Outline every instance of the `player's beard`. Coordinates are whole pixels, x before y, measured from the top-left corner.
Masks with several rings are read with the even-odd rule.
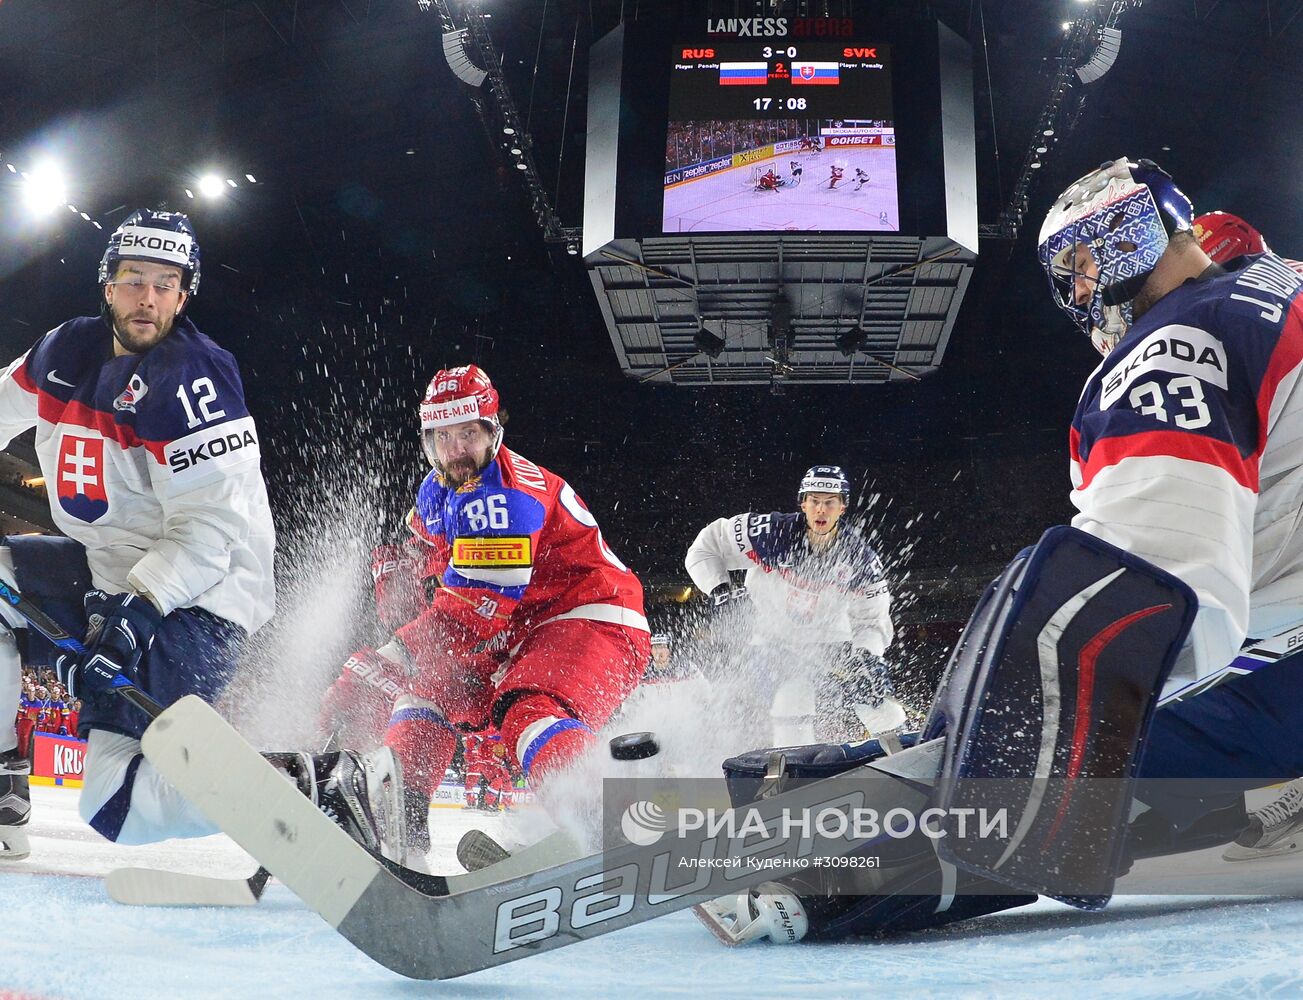
[[[134,354],[144,353],[156,346],[169,334],[174,325],[175,315],[165,318],[161,315],[137,308],[120,310],[116,305],[110,307],[114,335],[123,348]],[[136,326],[131,322],[137,318],[148,320],[153,326]]]
[[[441,471],[448,484],[454,488],[463,486],[473,478],[480,474],[487,461],[481,462],[468,455],[462,455],[455,459],[441,463]]]
[[[1132,310],[1131,319],[1133,323],[1138,320],[1163,296],[1160,292],[1158,283],[1154,280],[1154,273],[1152,272],[1132,301]]]

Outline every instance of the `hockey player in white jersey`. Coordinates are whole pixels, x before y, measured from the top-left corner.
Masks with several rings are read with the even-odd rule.
[[[889,588],[881,559],[854,525],[844,518],[850,499],[849,483],[839,466],[814,466],[805,473],[798,491],[800,513],[745,513],[716,520],[701,530],[689,549],[684,563],[696,587],[708,595],[713,608],[721,612],[747,597],[755,610],[741,698],[773,693],[772,705],[763,706],[772,717],[777,743],[809,742],[816,734],[826,739],[855,739],[866,730],[888,733],[904,723],[905,711],[895,698],[889,670],[883,657],[893,638]],[[729,572],[746,570],[745,588],[729,583]]]
[[[124,845],[211,834],[216,828],[177,793],[140,754],[140,737],[150,720],[112,690],[112,679],[120,674],[165,706],[190,693],[214,701],[229,684],[246,638],[268,621],[274,609],[274,531],[261,469],[258,431],[246,405],[236,360],[197,329],[185,311],[200,285],[200,252],[194,230],[184,214],[144,210],[133,214],[113,233],[99,265],[100,315],[72,319],[54,328],[0,374],[0,442],[32,428],[54,522],[67,537],[9,537],[0,548],[0,576],[76,636],[85,636],[85,655],[60,654],[34,634],[28,637],[28,656],[55,666],[70,695],[83,699],[78,734],[88,740],[79,810],[90,826],[107,839]],[[338,815],[343,825],[365,813],[349,832],[368,843],[371,785],[381,786],[359,757],[345,753],[314,762],[298,755],[282,755],[282,764],[319,803]],[[12,858],[25,854],[24,823],[14,806],[26,774],[15,774],[11,754],[0,754],[0,781],[4,781],[0,837]],[[0,713],[12,717],[20,686],[16,637],[8,630],[0,639]],[[6,608],[5,621],[13,629],[24,623]]]

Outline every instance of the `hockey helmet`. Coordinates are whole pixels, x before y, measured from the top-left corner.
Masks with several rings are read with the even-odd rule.
[[[1100,352],[1107,355],[1132,323],[1132,302],[1166,250],[1171,233],[1192,229],[1193,213],[1191,202],[1162,169],[1147,158],[1134,162],[1119,157],[1077,180],[1055,200],[1039,233],[1038,256],[1050,282],[1055,301],[1090,338]],[[1090,301],[1077,305],[1074,286],[1081,275],[1076,256],[1081,245],[1089,251],[1097,271]]]
[[[473,420],[482,421],[494,435],[489,455],[490,461],[496,454],[503,438],[503,429],[499,414],[500,407],[498,394],[486,373],[476,365],[468,365],[439,371],[428,385],[420,405],[420,414],[423,449],[432,466],[439,468],[434,433],[438,428]]]
[[[798,492],[798,503],[802,502],[808,493],[827,493],[840,495],[845,503],[850,504],[850,484],[841,466],[825,465],[817,465],[808,469],[802,478]]]
[[[1216,263],[1220,264],[1243,255],[1261,253],[1270,251],[1262,234],[1240,217],[1223,211],[1212,211],[1193,219],[1194,234],[1202,250]]]
[[[101,259],[98,272],[98,283],[102,286],[113,279],[121,260],[144,260],[177,267],[182,271],[182,290],[191,295],[196,294],[200,283],[200,251],[195,232],[188,217],[182,213],[142,209],[133,213],[115,230]]]

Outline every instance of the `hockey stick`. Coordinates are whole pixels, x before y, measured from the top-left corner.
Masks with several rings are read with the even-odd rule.
[[[110,898],[123,905],[142,906],[195,906],[244,907],[257,905],[272,874],[260,865],[251,877],[243,878],[199,875],[145,867],[114,868],[104,877],[105,888]],[[336,746],[336,738],[333,732],[322,751],[327,752]]]
[[[7,583],[0,579],[0,597],[33,627],[58,648],[81,655],[86,652],[85,646],[45,612]],[[119,672],[109,683],[112,690],[145,713],[153,720],[163,711],[163,706],[135,685]]]
[[[142,736],[145,757],[188,799],[353,944],[378,963],[416,980],[453,978],[607,933],[721,895],[713,871],[729,868],[728,889],[736,892],[775,877],[774,868],[799,858],[837,858],[872,845],[873,841],[846,835],[853,812],[871,805],[882,815],[888,807],[923,808],[939,761],[940,740],[909,750],[841,776],[793,789],[746,808],[744,828],[761,822],[761,842],[743,833],[731,836],[704,828],[679,832],[672,850],[626,846],[510,879],[463,890],[463,879],[418,875],[370,855],[300,793],[204,701],[189,695],[168,708]],[[814,832],[779,832],[787,812],[840,813],[842,837],[826,837],[817,823]],[[693,862],[686,877],[670,856]]]

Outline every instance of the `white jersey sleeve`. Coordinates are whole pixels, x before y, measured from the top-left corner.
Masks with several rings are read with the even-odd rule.
[[[752,549],[748,530],[751,512],[715,520],[702,529],[689,547],[685,560],[685,566],[696,587],[707,595],[722,583],[727,583],[729,571],[750,569],[756,564],[749,555]]]
[[[881,657],[894,639],[894,627],[891,617],[891,599],[887,579],[882,579],[852,593],[848,605],[848,610],[853,646]]]
[[[30,351],[17,358],[0,373],[0,448],[6,447],[15,437],[36,425],[38,417],[37,403],[38,397],[31,385],[25,367]]]

